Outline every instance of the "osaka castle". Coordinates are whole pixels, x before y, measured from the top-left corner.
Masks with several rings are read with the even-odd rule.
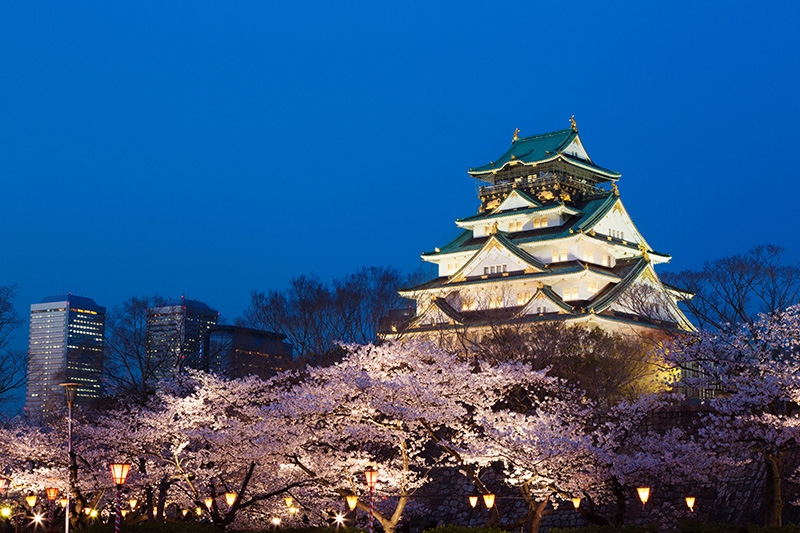
[[[520,138],[516,130],[510,147],[495,160],[469,170],[469,175],[479,180],[478,195],[481,203],[477,214],[455,220],[460,232],[452,241],[422,255],[422,259],[438,266],[438,278],[404,290],[399,294],[416,302],[416,313],[403,328],[395,327],[395,336],[429,337],[450,330],[457,332],[469,328],[478,340],[489,328],[506,323],[530,323],[554,321],[600,327],[613,331],[642,333],[671,329],[693,328],[676,304],[680,299],[692,296],[661,282],[654,267],[671,259],[669,255],[654,250],[635,226],[623,204],[616,184],[621,174],[597,165],[588,155],[573,118],[569,129]]]

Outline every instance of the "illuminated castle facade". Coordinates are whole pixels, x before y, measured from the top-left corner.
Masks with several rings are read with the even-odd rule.
[[[556,320],[599,327],[610,330],[658,330],[664,328],[692,328],[675,302],[688,295],[661,283],[653,266],[669,261],[670,255],[654,251],[633,223],[622,202],[616,184],[621,174],[596,165],[586,152],[574,121],[569,129],[528,137],[514,137],[510,148],[496,160],[468,172],[482,184],[479,189],[480,208],[477,214],[455,221],[461,232],[452,242],[422,255],[423,260],[439,265],[437,279],[402,291],[400,295],[416,301],[416,314],[406,325],[393,327],[394,336],[428,337],[450,331],[470,331],[476,340],[491,327],[505,323],[531,323]]]

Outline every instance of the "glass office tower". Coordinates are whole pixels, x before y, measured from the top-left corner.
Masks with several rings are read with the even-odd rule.
[[[160,378],[177,369],[189,368],[202,369],[204,338],[210,327],[216,325],[219,313],[202,302],[181,298],[181,301],[171,301],[162,306],[147,309],[147,349],[150,359],[155,362],[156,376]]]
[[[49,405],[64,401],[64,389],[59,384],[66,382],[80,383],[77,393],[77,403],[101,397],[105,318],[105,308],[96,304],[92,299],[69,294],[44,299],[41,303],[31,305],[29,347],[28,378],[26,396],[26,411],[32,413],[46,409]]]

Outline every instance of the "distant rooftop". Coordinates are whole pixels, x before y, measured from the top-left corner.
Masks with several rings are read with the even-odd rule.
[[[60,295],[48,297],[43,299],[39,304],[52,303],[59,303],[61,302],[68,303],[73,307],[80,307],[95,310],[100,310],[105,311],[105,307],[100,306],[91,298],[84,297],[70,294]]]
[[[154,307],[154,309],[162,309],[168,307],[185,307],[186,309],[196,313],[205,314],[218,314],[218,312],[203,302],[183,298],[181,299],[171,299],[167,301],[162,305]]]

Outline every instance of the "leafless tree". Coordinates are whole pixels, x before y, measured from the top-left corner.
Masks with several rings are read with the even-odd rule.
[[[26,383],[27,355],[26,351],[9,350],[8,346],[12,333],[23,323],[20,317],[16,312],[14,306],[14,299],[16,295],[16,284],[0,286],[0,401],[4,400],[7,393],[22,386]]]
[[[783,259],[785,249],[775,244],[758,245],[745,253],[706,262],[701,269],[662,274],[662,278],[666,283],[695,294],[694,297],[683,302],[685,311],[700,329],[727,330],[730,326],[744,323],[753,324],[757,319],[759,313],[768,313],[783,309],[800,301],[800,266],[784,264]]]
[[[152,297],[132,297],[113,309],[106,317],[105,359],[104,366],[106,380],[113,393],[125,395],[135,401],[145,403],[151,393],[158,378],[170,372],[174,366],[174,358],[168,355],[155,353],[148,349],[147,332],[147,308],[165,305],[165,300],[157,295]]]
[[[354,273],[333,281],[330,285],[323,282],[315,275],[304,275],[292,279],[287,290],[252,291],[250,305],[238,322],[243,325],[284,334],[298,356],[313,363],[324,364],[336,359],[341,352],[336,342],[353,343],[379,342],[379,329],[381,322],[391,311],[403,305],[397,290],[409,283],[409,279],[392,267],[365,267]]]
[[[649,391],[651,386],[650,379],[658,369],[651,354],[651,345],[634,336],[608,332],[601,329],[567,325],[557,322],[543,323],[523,326],[512,324],[493,328],[476,347],[478,359],[492,361],[523,360],[537,369],[550,368],[550,374],[565,379],[602,404],[612,404],[624,399],[632,398]]]

